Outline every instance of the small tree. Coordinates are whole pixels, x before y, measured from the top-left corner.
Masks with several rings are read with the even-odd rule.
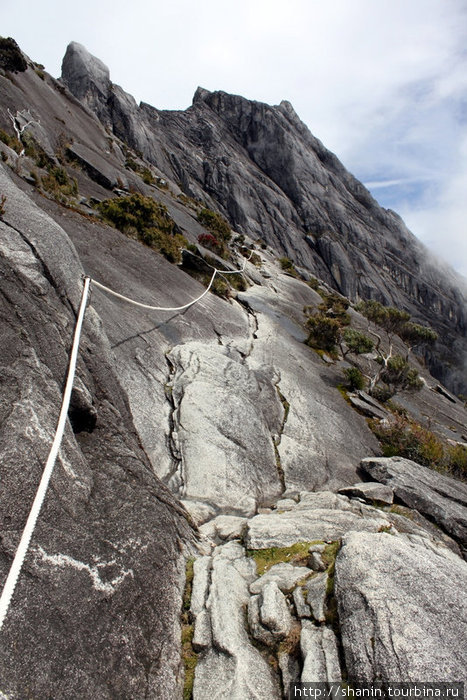
[[[399,390],[408,390],[415,391],[421,389],[423,384],[416,369],[411,368],[407,360],[400,355],[394,355],[386,361],[383,371],[379,374],[379,381],[386,385],[388,393],[392,396]]]
[[[309,331],[309,336],[306,342],[312,347],[330,352],[335,351],[335,347],[338,342],[341,328],[340,322],[336,319],[319,312],[309,317],[305,325]]]
[[[385,333],[388,346],[387,351],[382,348],[382,336],[368,326],[368,332],[376,338],[375,350],[377,354],[377,360],[381,368],[370,378],[369,393],[374,395],[380,382],[384,385],[383,393],[384,399],[388,399],[399,390],[420,390],[423,384],[416,369],[410,367],[408,359],[412,347],[425,343],[436,341],[437,335],[431,328],[420,326],[410,321],[410,314],[394,307],[387,307],[374,300],[367,300],[356,305],[355,309],[361,313],[371,322],[378,326]],[[395,335],[410,342],[405,358],[393,353],[393,343]]]
[[[408,348],[407,353],[407,360],[410,353],[415,347],[419,348],[425,345],[434,343],[438,338],[438,334],[432,329],[430,327],[424,326],[409,321],[403,325],[399,332],[399,336],[404,340]]]
[[[367,336],[363,333],[352,328],[347,328],[340,334],[339,345],[344,360],[349,353],[358,355],[372,352],[375,343]]]

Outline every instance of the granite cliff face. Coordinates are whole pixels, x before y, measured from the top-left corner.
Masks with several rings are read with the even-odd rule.
[[[465,610],[461,596],[466,580],[467,491],[464,484],[405,459],[379,457],[381,449],[366,420],[341,396],[342,364],[323,359],[305,344],[303,307],[321,304],[319,292],[283,271],[276,258],[287,253],[307,276],[318,275],[322,291],[342,290],[350,297],[370,295],[407,307],[417,318],[437,325],[454,356],[465,341],[465,310],[456,280],[425,264],[425,252],[394,214],[385,212],[303,125],[287,103],[272,107],[198,89],[192,108],[177,114],[137,104],[110,80],[107,68],[78,44],[70,44],[63,64],[63,81],[56,81],[21,54],[14,63],[25,70],[0,70],[0,152],[0,235],[0,447],[0,585],[4,582],[46,458],[55,427],[84,273],[139,302],[173,308],[199,296],[207,282],[186,272],[210,273],[213,258],[196,240],[207,231],[196,217],[202,204],[224,213],[258,258],[247,261],[233,245],[229,260],[214,259],[228,272],[245,265],[244,283],[226,299],[210,293],[184,311],[152,311],[131,306],[94,286],[86,314],[77,375],[65,438],[41,515],[0,639],[0,697],[9,700],[89,697],[107,699],[183,697],[210,698],[285,698],[289,681],[460,680],[466,677]],[[193,247],[176,266],[136,238],[134,229],[124,234],[101,219],[92,204],[134,191],[161,203]],[[467,442],[467,413],[462,403],[439,386],[425,367],[417,366],[426,383],[418,395],[398,395],[402,407],[453,442]],[[459,370],[447,366],[443,343],[432,359],[455,387],[462,386]],[[16,143],[8,109],[25,128],[23,144]],[[374,412],[364,397],[352,399]],[[364,320],[352,309],[356,324]]]
[[[371,298],[405,308],[418,319],[435,327],[443,340],[435,357],[428,353],[427,358],[432,372],[454,391],[467,393],[464,362],[467,352],[466,283],[443,265],[435,261],[394,212],[381,208],[368,192],[302,123],[289,102],[271,106],[221,92],[211,93],[198,87],[191,107],[184,112],[162,111],[143,103],[139,105],[118,86],[112,84],[100,61],[91,56],[77,43],[68,47],[63,63],[63,80],[73,94],[89,106],[113,133],[137,150],[168,177],[179,184],[187,195],[209,200],[226,215],[236,229],[263,240],[302,267],[317,275],[350,299]]]

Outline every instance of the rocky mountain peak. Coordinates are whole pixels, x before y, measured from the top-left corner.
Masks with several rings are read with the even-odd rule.
[[[201,87],[202,86],[198,86],[197,90],[195,92],[193,99],[193,104],[200,102],[205,102],[211,93],[211,92],[206,89]]]
[[[94,56],[80,43],[73,41],[68,46],[62,62],[62,79],[65,84],[76,97],[99,115],[102,111],[102,106],[107,100],[111,85],[109,69],[102,61]]]

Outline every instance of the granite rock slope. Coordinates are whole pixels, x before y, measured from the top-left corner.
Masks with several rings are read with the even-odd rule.
[[[211,293],[183,311],[154,311],[134,307],[92,285],[65,439],[46,501],[2,637],[0,695],[13,700],[28,698],[181,698],[184,675],[180,649],[195,664],[193,698],[282,696],[290,681],[389,676],[404,681],[407,665],[431,674],[439,635],[453,635],[453,648],[464,643],[460,627],[442,605],[434,611],[435,597],[447,601],[461,620],[461,602],[445,574],[452,567],[456,590],[466,586],[459,529],[465,520],[457,483],[412,463],[400,470],[382,468],[379,446],[366,421],[341,396],[342,366],[307,347],[303,308],[323,301],[315,288],[283,271],[277,259],[284,252],[294,258],[306,278],[312,273],[347,293],[363,294],[363,284],[374,284],[384,297],[405,304],[409,287],[417,297],[413,307],[421,310],[425,298],[410,281],[395,287],[388,266],[378,269],[372,239],[383,233],[397,267],[397,247],[408,242],[394,216],[381,211],[340,164],[304,128],[288,104],[272,107],[199,89],[189,111],[170,114],[136,102],[110,81],[108,70],[76,43],[68,48],[63,77],[73,92],[26,60],[27,69],[11,80],[0,72],[0,126],[12,132],[6,106],[21,120],[33,119],[27,130],[37,148],[21,156],[1,141],[0,194],[5,196],[0,217],[1,394],[0,399],[0,583],[4,580],[53,435],[84,273],[139,302],[174,308],[202,295],[213,258],[199,245],[184,252],[182,264],[175,265],[136,239],[132,230],[121,233],[98,217],[94,202],[137,191],[164,205],[181,233],[194,245],[205,229],[196,217],[202,203],[224,213],[236,227],[228,260],[214,259],[229,270],[245,267],[243,282],[224,299]],[[420,368],[426,383],[418,397],[398,396],[410,412],[432,416],[440,433],[459,443],[467,425],[463,403],[439,390],[426,369]],[[405,631],[401,614],[413,586],[420,614],[437,626],[409,629],[415,646],[424,635],[420,656],[399,644]],[[345,254],[359,255],[366,272],[356,287],[336,246],[327,262],[324,254],[327,231],[347,231]],[[76,180],[78,194],[65,198],[40,186],[57,167]],[[454,292],[428,277],[443,298],[436,307],[454,327],[459,320]],[[243,232],[256,255],[246,262],[236,236]],[[183,596],[187,556],[195,555],[191,600],[189,574]],[[452,664],[446,646],[442,646],[442,672],[451,674]],[[387,604],[398,618],[394,631],[388,622]],[[358,487],[358,477],[387,484]],[[320,237],[307,229],[325,221]],[[185,693],[189,691],[191,663],[187,664]],[[409,585],[397,587],[398,569]],[[372,606],[359,605],[367,590]]]
[[[93,110],[107,127],[161,170],[169,179],[179,183],[186,194],[206,200],[222,210],[236,229],[263,240],[352,299],[371,298],[406,308],[418,319],[435,327],[443,338],[435,354],[426,353],[434,374],[457,392],[465,390],[464,359],[467,348],[466,283],[434,259],[394,212],[381,208],[366,189],[309,131],[286,100],[276,107],[224,93],[198,89],[191,107],[184,112],[162,111],[143,103],[139,105],[119,87],[112,84],[100,61],[89,54],[82,46],[71,43],[63,61],[62,78],[73,94]]]
[[[184,569],[183,548],[189,548],[193,537],[184,510],[155,475],[137,437],[126,397],[115,371],[109,341],[92,306],[87,311],[70,422],[24,568],[2,631],[0,686],[5,698],[50,697],[51,687],[61,697],[92,696],[97,698],[142,697],[149,689],[159,688],[159,697],[172,698],[180,685],[181,673],[177,626]],[[18,189],[0,165],[0,188],[7,198],[6,210],[1,223],[1,305],[2,331],[0,342],[2,385],[0,408],[1,476],[1,578],[3,583],[36,490],[51,443],[60,407],[63,383],[80,295],[82,267],[74,247],[63,230]]]

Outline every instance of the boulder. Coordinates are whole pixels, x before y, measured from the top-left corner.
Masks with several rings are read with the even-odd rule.
[[[360,498],[370,503],[375,501],[389,505],[393,504],[394,494],[392,487],[377,482],[363,482],[339,489],[339,493],[350,498]]]
[[[110,190],[116,187],[125,187],[129,184],[123,181],[121,171],[116,169],[102,154],[89,148],[83,144],[75,142],[67,148],[67,153],[68,157],[80,165],[86,171],[90,178],[106,189]]]
[[[283,513],[273,512],[269,514],[261,514],[251,518],[248,522],[245,539],[248,548],[255,549],[262,549],[272,547],[287,547],[297,542],[317,541],[333,541],[338,539],[349,530],[371,531],[376,532],[383,527],[390,527],[391,523],[383,513],[369,506],[348,500],[344,497],[333,494],[308,494],[303,496],[301,501],[292,509]],[[332,507],[318,507],[322,505]]]
[[[271,630],[268,629],[262,624],[260,612],[261,600],[262,598],[260,594],[251,596],[251,597],[248,603],[248,623],[250,634],[258,641],[267,646],[273,647],[276,643],[276,640]]]
[[[211,622],[212,646],[200,655],[196,668],[193,692],[193,700],[204,700],[210,697],[241,700],[248,698],[262,698],[266,692],[268,697],[280,699],[278,679],[257,649],[251,644],[245,624],[245,610],[250,598],[248,587],[254,577],[254,565],[252,560],[245,557],[244,549],[239,544],[233,542],[217,547],[212,560],[212,567],[209,591],[206,607]]]
[[[298,618],[308,618],[312,617],[310,608],[306,601],[305,596],[305,590],[303,586],[297,586],[293,591],[293,598],[295,606],[296,614]]]
[[[326,573],[320,573],[308,579],[304,585],[306,598],[307,603],[311,609],[312,615],[315,620],[320,623],[325,621],[325,605],[328,581],[328,577]]]
[[[248,519],[238,516],[224,515],[220,515],[200,526],[199,529],[202,534],[214,540],[218,539],[218,540],[222,541],[234,539],[240,539],[245,528]]]
[[[327,627],[316,627],[311,621],[303,621],[300,641],[303,663],[301,678],[301,683],[339,683],[342,677],[339,662],[336,638],[332,630]]]
[[[426,542],[412,542],[404,536],[395,536],[384,533],[363,533],[351,532],[343,538],[343,544],[336,559],[335,588],[341,632],[349,681],[371,682],[378,680],[385,682],[442,682],[465,679],[467,671],[467,661],[465,593],[467,582],[467,564],[442,546],[426,546]]]
[[[262,590],[260,608],[260,616],[262,624],[269,629],[276,640],[281,640],[288,636],[292,627],[293,621],[286,599],[275,581],[270,581]]]
[[[440,527],[457,541],[465,549],[467,545],[467,484],[458,481],[407,459],[399,457],[390,458],[368,458],[361,461],[361,468],[375,480],[387,485],[392,488],[398,500],[436,522]]]

